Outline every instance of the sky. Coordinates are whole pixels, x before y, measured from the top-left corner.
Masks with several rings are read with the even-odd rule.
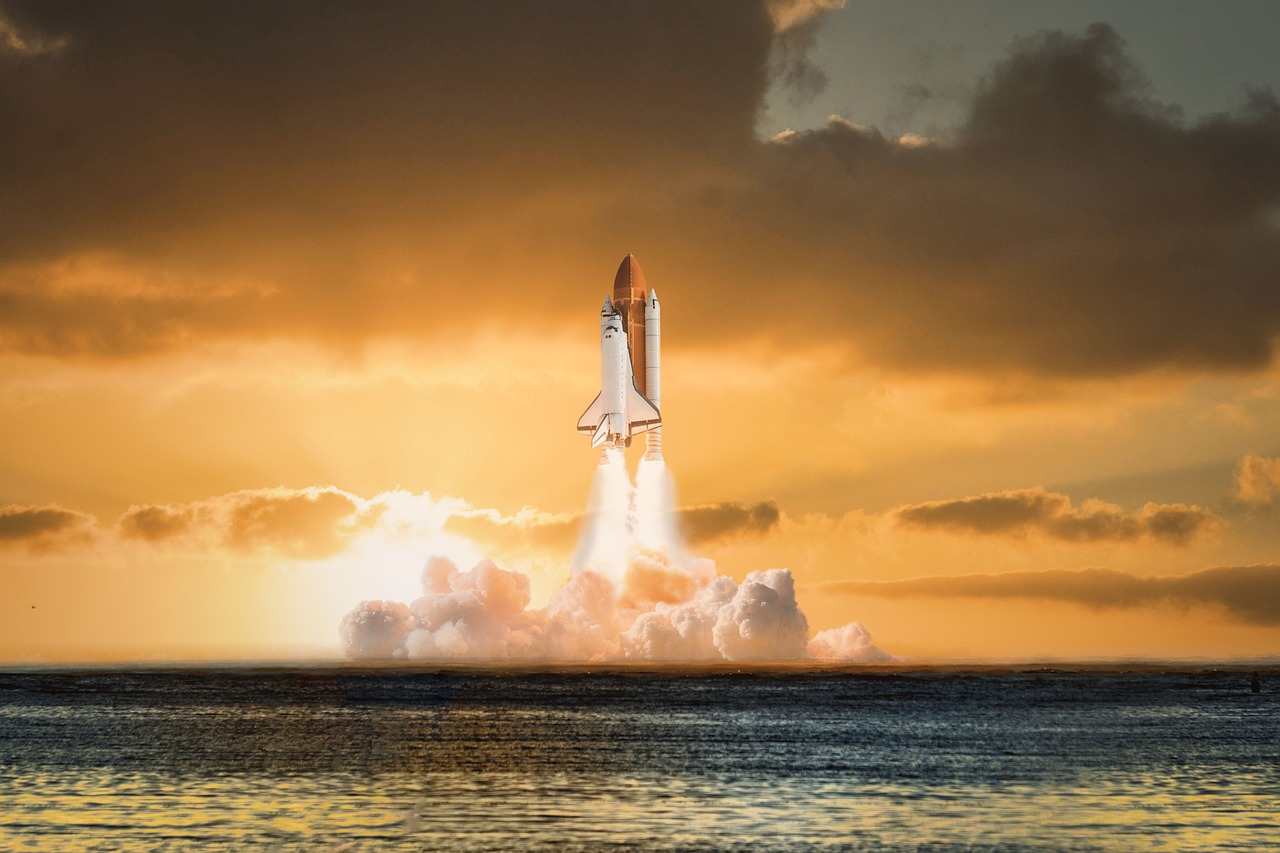
[[[811,632],[859,621],[888,652],[908,659],[1261,658],[1280,651],[1280,157],[1280,61],[1268,41],[1280,15],[1273,3],[614,2],[264,3],[4,2],[0,19],[0,662],[335,656],[338,620],[357,600],[401,595],[433,552],[462,564],[486,558],[529,575],[535,605],[565,581],[597,459],[573,424],[599,387],[598,308],[621,258],[633,251],[663,304],[663,440],[690,548],[739,581],[752,571],[789,568]]]

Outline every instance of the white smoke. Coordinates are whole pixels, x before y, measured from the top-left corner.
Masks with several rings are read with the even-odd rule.
[[[635,536],[642,546],[667,554],[675,564],[684,564],[687,560],[683,541],[676,523],[674,482],[663,460],[642,459],[637,470],[635,496]]]
[[[502,569],[485,559],[466,571],[444,557],[431,557],[422,574],[421,595],[409,604],[383,601],[362,602],[341,621],[343,649],[352,658],[398,658],[414,660],[695,661],[742,661],[818,659],[871,662],[892,659],[874,645],[864,627],[855,623],[808,638],[808,623],[795,598],[794,580],[787,568],[750,572],[741,584],[716,572],[711,560],[688,557],[675,523],[674,485],[663,461],[643,460],[633,488],[620,452],[609,451],[596,471],[583,530],[568,582],[553,593],[546,608],[532,608],[529,576]]]
[[[859,623],[852,622],[844,626],[819,632],[809,642],[807,646],[808,657],[820,660],[879,662],[894,660],[892,656],[875,646],[872,642],[870,633]]]
[[[772,569],[765,572],[753,572],[747,576],[732,600],[718,611],[714,634],[716,647],[727,660],[797,659],[804,657],[808,631],[807,619],[796,604],[794,585],[789,569]]]
[[[358,659],[371,659],[403,657],[405,639],[413,629],[414,623],[409,610],[403,603],[383,601],[364,601],[345,616],[340,626],[340,634],[344,651],[350,657]]]
[[[634,527],[634,515],[632,507],[633,493],[622,453],[615,449],[607,449],[595,472],[581,539],[573,558],[572,569],[575,574],[585,570],[595,571],[615,580],[621,578],[626,566],[626,549],[632,538],[630,533]]]
[[[773,569],[767,572],[751,572],[740,586],[727,576],[718,576],[699,589],[691,599],[677,604],[660,603],[652,610],[639,614],[627,630],[623,641],[627,657],[656,660],[790,660],[804,658],[808,621],[794,599],[794,587],[789,570]]]

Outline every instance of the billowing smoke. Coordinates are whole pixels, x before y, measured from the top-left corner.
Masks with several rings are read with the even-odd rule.
[[[892,661],[892,656],[875,646],[872,642],[870,634],[860,623],[852,622],[842,627],[825,630],[816,634],[807,646],[808,656],[815,659],[826,660],[853,660],[865,662]]]
[[[421,596],[410,603],[364,601],[344,618],[340,633],[348,657],[421,660],[690,661],[743,661],[817,659],[868,662],[890,660],[859,623],[821,632],[810,641],[808,621],[796,601],[793,577],[787,568],[750,572],[740,584],[716,572],[712,560],[690,557],[677,531],[673,483],[663,461],[643,460],[633,487],[621,454],[610,450],[596,472],[582,534],[567,582],[553,593],[545,608],[531,608],[531,584],[528,575],[502,569],[487,559],[466,570],[440,555],[429,558],[422,575]]]
[[[365,601],[345,616],[339,628],[344,651],[350,657],[360,659],[371,659],[403,657],[405,639],[415,626],[409,610],[403,603],[382,601]]]

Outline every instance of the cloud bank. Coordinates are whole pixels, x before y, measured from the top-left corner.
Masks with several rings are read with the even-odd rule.
[[[620,234],[640,240],[652,280],[699,283],[681,291],[682,314],[710,343],[738,339],[764,328],[783,345],[843,344],[854,357],[897,371],[1100,376],[1152,371],[1255,370],[1268,364],[1279,325],[1280,104],[1262,89],[1204,121],[1185,123],[1175,105],[1156,103],[1118,33],[1100,23],[1081,33],[1045,32],[1020,41],[982,79],[959,127],[921,146],[841,118],[768,141],[755,137],[755,122],[771,84],[790,73],[797,92],[821,83],[801,38],[833,3],[686,2],[682,0],[383,3],[370,10],[336,2],[108,3],[5,4],[7,30],[65,42],[58,52],[0,49],[0,112],[0,349],[66,358],[125,358],[228,338],[308,337],[346,348],[380,336],[461,335],[508,314],[511,281],[540,297],[523,303],[518,320],[554,329],[576,315],[581,286],[616,264]]]
[[[917,598],[1031,599],[1064,602],[1095,608],[1129,608],[1159,606],[1220,606],[1232,620],[1258,625],[1280,625],[1280,565],[1264,564],[1251,566],[1213,567],[1179,576],[1165,577],[1141,577],[1110,569],[1057,570],[928,577],[899,581],[844,581],[823,585],[828,592],[895,598]]]
[[[55,505],[38,506],[8,504],[0,506],[0,543],[21,545],[35,551],[52,550],[79,544],[88,544],[97,532],[97,521],[91,516]]]
[[[1145,537],[1174,546],[1185,546],[1200,536],[1215,533],[1220,529],[1221,519],[1210,511],[1193,505],[1148,503],[1137,513],[1128,513],[1118,506],[1090,499],[1076,508],[1068,497],[1038,487],[899,507],[891,515],[899,525],[920,529],[936,529],[955,533],[1005,536],[1024,536],[1035,534],[1070,542],[1129,541]]]
[[[342,552],[354,536],[373,527],[386,505],[378,499],[367,501],[331,486],[300,489],[278,488],[240,491],[201,501],[178,505],[143,505],[131,507],[117,522],[118,530],[126,538],[158,543],[185,537],[214,543],[239,553],[265,553],[301,559],[320,559]]]
[[[542,547],[566,547],[572,544],[585,519],[584,513],[549,514],[530,508],[524,509],[508,516],[491,509],[464,510],[451,515],[445,525],[448,530],[502,547],[526,544]],[[698,544],[741,536],[766,534],[776,528],[782,514],[775,501],[749,503],[725,501],[716,503],[677,508],[671,514],[681,533],[690,544]]]
[[[133,505],[112,524],[104,526],[94,516],[64,507],[10,504],[0,508],[0,543],[38,543],[42,547],[84,547],[104,534],[158,547],[218,547],[235,554],[279,556],[298,559],[323,559],[342,552],[359,536],[379,526],[401,499],[418,497],[392,491],[365,498],[329,485],[297,489],[282,487],[243,490],[185,503]],[[1153,543],[1181,547],[1217,534],[1225,523],[1215,512],[1193,505],[1148,503],[1135,513],[1102,501],[1088,500],[1075,507],[1068,496],[1037,487],[897,507],[883,516],[900,528],[992,537],[1026,538],[1036,536],[1069,543]],[[500,553],[569,551],[590,518],[589,512],[548,513],[531,507],[509,514],[448,498],[437,501],[423,494],[441,531],[465,537]],[[729,501],[658,510],[658,525],[686,544],[703,545],[769,536],[777,531],[785,516],[775,500],[753,502]],[[1236,477],[1241,499],[1257,503],[1271,500],[1270,461],[1261,457],[1246,457]]]

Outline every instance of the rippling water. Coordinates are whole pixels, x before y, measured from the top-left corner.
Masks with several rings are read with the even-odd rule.
[[[180,670],[25,670],[0,673],[0,850],[381,850],[830,847],[875,850],[1257,850],[1276,845],[1280,832],[1280,672],[1266,672],[1261,693],[1251,693],[1248,672],[754,671],[463,671],[207,668]]]

